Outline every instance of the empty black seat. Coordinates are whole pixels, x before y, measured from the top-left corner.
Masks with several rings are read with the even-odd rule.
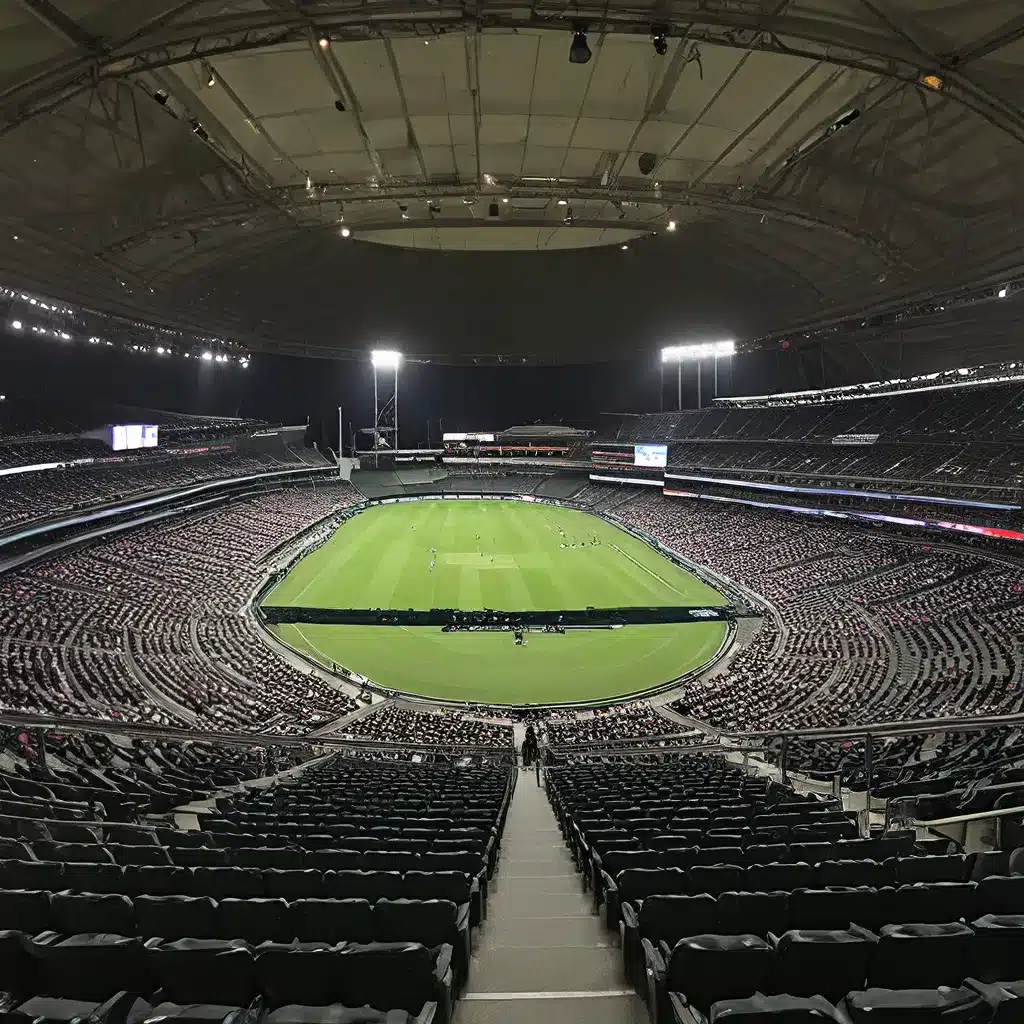
[[[681,994],[689,1004],[705,1015],[709,1012],[712,1004],[721,1000],[744,998],[764,989],[769,979],[774,961],[773,950],[765,940],[753,935],[697,935],[680,940],[673,949],[667,966],[666,984],[669,992]]]
[[[817,882],[815,868],[803,861],[789,864],[775,863],[753,865],[747,869],[746,887],[753,891],[769,892],[774,891],[791,891],[802,888],[813,888]]]
[[[898,861],[898,878],[901,884],[913,884],[919,882],[957,882],[965,880],[968,866],[967,858],[960,855],[949,854],[941,855],[906,857]]]
[[[373,903],[380,898],[400,898],[402,894],[402,876],[399,872],[361,871],[330,871],[323,873],[324,895],[339,899],[367,899]]]
[[[228,897],[242,899],[264,896],[264,892],[261,872],[254,868],[226,867],[198,867],[191,869],[192,875],[189,894],[196,896],[209,896],[216,899]]]
[[[971,970],[974,934],[967,925],[956,923],[942,924],[915,924],[885,925],[880,932],[877,952],[868,975],[867,986],[883,988],[931,988],[941,986],[959,986]]]
[[[896,883],[896,862],[879,863],[872,860],[837,860],[820,862],[817,866],[819,884],[824,887],[833,886],[862,887],[862,886],[878,888]]]
[[[321,897],[324,893],[324,881],[321,872],[315,869],[267,869],[262,872],[265,892],[268,897],[281,897],[288,900]]]
[[[136,925],[132,901],[126,896],[114,894],[83,894],[57,893],[52,895],[50,902],[54,929],[64,934],[87,933],[103,933],[115,935],[132,936],[136,934]]]
[[[289,905],[285,900],[278,898],[263,898],[243,899],[227,898],[219,901],[217,908],[217,931],[220,938],[243,940],[253,945],[268,941],[275,942],[287,942],[296,935],[289,914]]]
[[[1024,915],[996,915],[988,914],[970,923],[975,935],[974,961],[971,975],[983,982],[1024,980]]]
[[[968,989],[943,987],[939,988],[897,990],[882,988],[875,988],[849,993],[840,1006],[853,1024],[969,1024],[980,1023],[989,1020],[989,1010],[981,995]]]
[[[55,944],[32,944],[31,951],[41,965],[41,991],[16,1009],[21,1019],[63,1022],[83,1017],[104,1017],[100,1007],[123,991],[138,996],[147,995],[153,988],[141,941],[135,938],[97,934],[72,935]]]
[[[135,899],[134,904],[138,934],[144,938],[158,937],[167,940],[175,940],[183,938],[218,938],[219,923],[217,917],[217,906],[214,900],[208,897],[170,896],[140,896]]]
[[[779,935],[789,928],[789,895],[785,892],[757,892],[736,891],[723,893],[718,897],[719,929],[724,934],[753,934],[766,939],[769,933]]]
[[[709,1019],[711,1024],[824,1024],[829,1021],[838,1022],[840,1018],[835,1008],[821,995],[808,998],[787,995],[764,995],[759,993],[745,999],[720,1001],[712,1005]]]
[[[98,863],[75,862],[63,864],[63,885],[70,890],[82,893],[119,893],[124,891],[124,868],[113,863]]]
[[[970,882],[935,882],[901,886],[888,895],[888,923],[940,923],[960,921],[969,921],[974,912],[976,883]]]
[[[847,992],[861,988],[876,945],[875,935],[860,929],[841,930],[792,930],[781,936],[777,941],[774,987],[777,991],[799,996],[821,995],[833,1002],[843,998]]]
[[[855,923],[870,928],[867,918],[874,917],[877,892],[872,888],[839,887],[798,890],[789,895],[790,928],[805,930],[827,930],[846,929]]]
[[[375,928],[373,904],[363,899],[301,899],[293,902],[291,906],[292,924],[295,935],[299,940],[307,942],[322,942],[334,945],[341,942],[373,942]]]
[[[724,892],[742,890],[745,886],[745,869],[737,864],[724,863],[711,866],[695,866],[689,870],[689,891],[694,894],[707,893],[716,896]]]
[[[10,930],[23,932],[29,935],[34,935],[52,928],[50,902],[47,893],[33,890],[1,890],[0,895],[0,931]]]
[[[979,880],[976,896],[976,907],[979,915],[990,914],[1004,915],[1009,914],[1024,914],[1024,875],[1014,875],[1012,876],[988,876]]]
[[[0,862],[0,884],[4,889],[13,890],[24,889],[42,891],[58,891],[65,887],[63,872],[64,865],[58,862],[50,862],[6,860]]]
[[[147,950],[150,969],[159,988],[159,1001],[149,1015],[150,1019],[179,1017],[202,1024],[219,1024],[233,1013],[248,1008],[258,994],[256,963],[252,952],[244,942],[201,939],[183,939],[159,944]]]

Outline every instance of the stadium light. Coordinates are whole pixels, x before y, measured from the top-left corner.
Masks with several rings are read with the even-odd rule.
[[[23,327],[22,321],[18,320],[14,320],[11,324],[13,330],[17,331],[21,331]]]
[[[401,353],[395,350],[378,350],[371,351],[371,361],[373,368],[374,406],[374,425],[372,434],[374,446],[374,464],[376,469],[379,464],[379,453],[381,433],[390,433],[392,437],[392,451],[399,449],[399,424],[398,415],[399,369],[402,359]],[[378,379],[378,372],[393,371],[393,377],[390,383],[391,393],[389,398],[386,390],[381,397]],[[382,396],[385,400],[383,406],[379,403]]]
[[[736,350],[735,342],[731,340],[724,341],[700,343],[662,348],[661,354],[663,362],[698,361],[705,358],[730,356],[735,354]]]
[[[714,358],[714,393],[717,398],[718,384],[718,359],[724,357],[730,357],[736,354],[736,343],[732,340],[717,341],[665,347],[661,350],[662,372],[664,371],[664,364],[674,362],[677,366],[677,406],[681,411],[682,403],[681,367],[683,362],[696,362],[697,368],[698,409],[702,407],[702,361],[707,358]]]
[[[388,369],[392,368],[397,369],[401,361],[401,353],[393,350],[373,350],[371,354],[371,360],[375,369]]]

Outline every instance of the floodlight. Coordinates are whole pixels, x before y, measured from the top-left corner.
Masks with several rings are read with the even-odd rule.
[[[208,362],[213,360],[213,354],[209,351],[204,351],[202,354],[202,360]]]
[[[401,361],[401,353],[393,350],[373,350],[371,354],[371,362],[375,369],[397,369]]]
[[[675,220],[669,220],[667,224],[667,229],[669,232],[673,232],[676,230],[677,224]]]
[[[18,320],[14,320],[11,324],[12,328],[17,331],[21,331],[23,327],[22,321]]]
[[[714,342],[708,342],[662,348],[662,362],[679,362],[700,360],[706,358],[717,358],[735,355],[736,349],[735,341],[729,340]]]
[[[331,43],[330,37],[325,31],[318,34],[317,43],[322,50],[328,49]]]
[[[591,59],[592,53],[588,45],[586,31],[586,25],[578,22],[574,27],[574,33],[572,42],[569,53],[569,62],[576,64],[587,64]]]
[[[652,26],[652,41],[656,54],[663,56],[667,53],[668,45],[667,40],[668,28],[663,25]]]
[[[343,238],[349,238],[351,234],[351,230],[347,227],[343,227],[340,233]]]
[[[1008,294],[1008,287],[1002,287],[997,294],[1000,299],[1006,298]]]

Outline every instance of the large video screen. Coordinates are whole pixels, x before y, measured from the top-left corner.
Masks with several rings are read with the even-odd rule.
[[[158,446],[158,425],[150,424],[118,424],[110,426],[110,447],[116,451],[122,451],[143,448],[153,448]]]
[[[636,445],[634,449],[634,463],[635,467],[652,468],[666,468],[668,449],[666,445]]]

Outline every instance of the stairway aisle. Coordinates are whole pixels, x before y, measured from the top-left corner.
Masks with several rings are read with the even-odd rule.
[[[642,1003],[624,981],[618,941],[591,912],[591,905],[543,790],[536,785],[534,772],[521,771],[506,823],[499,866],[490,884],[488,914],[476,942],[467,989],[457,1004],[454,1024],[574,1024],[647,1024]]]

